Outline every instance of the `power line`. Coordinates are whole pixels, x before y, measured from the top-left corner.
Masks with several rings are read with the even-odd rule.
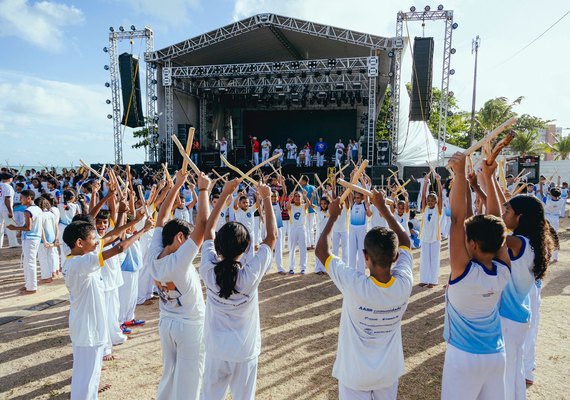
[[[497,67],[502,65],[509,61],[525,50],[533,44],[543,36],[555,26],[569,14],[570,14],[570,10],[569,10],[543,32],[529,43],[515,53],[500,64]]]

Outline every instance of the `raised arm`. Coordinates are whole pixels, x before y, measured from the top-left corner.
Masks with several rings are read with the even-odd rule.
[[[122,241],[115,246],[107,250],[102,252],[102,256],[105,260],[125,251],[127,249],[138,240],[139,240],[142,235],[152,229],[154,222],[150,217],[145,223],[145,225],[143,229],[137,232],[133,235],[127,239]]]
[[[485,182],[485,186],[487,190],[486,209],[486,214],[494,215],[501,218],[501,208],[497,191],[497,186],[495,176],[495,171],[497,167],[497,163],[493,162],[491,166],[487,165],[486,160],[483,160],[482,165],[483,178]]]
[[[442,213],[443,205],[443,200],[442,195],[443,191],[441,181],[441,176],[438,174],[436,174],[435,177],[437,185],[438,195],[438,212],[441,216]]]
[[[204,234],[206,223],[210,214],[209,199],[209,189],[211,181],[202,171],[197,178],[198,189],[199,193],[198,198],[198,208],[196,224],[191,234],[191,238],[197,246],[201,245],[204,239]],[[177,180],[178,178],[178,172],[177,174]]]
[[[186,174],[179,170],[176,175],[176,179],[173,185],[165,196],[165,198],[160,207],[156,222],[156,227],[164,227],[168,219],[168,216],[180,191],[180,189],[184,183],[186,178]]]
[[[471,207],[471,204],[467,204],[467,192],[468,188],[467,181],[465,174],[465,167],[466,157],[461,151],[454,154],[449,163],[455,175],[453,189],[450,194],[451,214],[451,221],[449,245],[451,273],[451,280],[459,277],[465,270],[470,259],[466,246],[465,239],[465,227],[464,225],[467,214],[467,207]]]
[[[240,183],[242,179],[234,178],[235,179],[226,182],[220,195],[218,201],[211,212],[206,224],[204,231],[204,240],[211,240],[215,238],[215,229],[219,220],[222,209],[228,206],[227,200],[230,199],[232,193],[236,190]]]
[[[257,185],[257,191],[258,197],[263,203],[263,210],[265,218],[266,233],[267,233],[266,237],[262,243],[267,245],[272,250],[274,249],[277,238],[277,231],[276,220],[273,208],[271,204],[271,190],[268,185],[262,184]]]

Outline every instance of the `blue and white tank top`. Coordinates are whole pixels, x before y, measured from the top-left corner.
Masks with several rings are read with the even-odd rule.
[[[143,260],[141,248],[140,241],[136,241],[126,250],[125,254],[125,258],[121,265],[121,270],[128,272],[135,272],[141,269],[143,265]],[[132,235],[126,235],[127,238]]]
[[[502,293],[499,310],[501,316],[510,320],[521,323],[527,323],[530,319],[531,313],[529,292],[535,280],[533,271],[535,254],[527,238],[522,236],[518,236],[522,241],[522,246],[518,255],[515,258],[509,248],[509,254],[511,261],[511,278]]]
[[[45,243],[53,244],[56,240],[56,235],[57,217],[50,211],[42,211],[42,223],[44,234],[45,239]]]
[[[38,206],[32,205],[27,208],[24,212],[29,214],[32,222],[31,230],[27,231],[22,231],[22,238],[26,240],[41,240],[42,234],[41,236],[42,222],[42,216],[43,212]]]
[[[491,271],[475,260],[471,260],[467,266],[463,274],[455,279],[449,281],[446,292],[446,310],[444,326],[444,339],[450,344],[459,349],[472,354],[490,354],[504,351],[504,341],[502,336],[498,305],[503,290],[510,278],[510,271],[508,266],[499,260],[493,260],[493,270]]]
[[[366,224],[366,208],[364,203],[359,203],[361,204],[354,203],[351,208],[350,211],[350,225],[355,226],[365,226]]]

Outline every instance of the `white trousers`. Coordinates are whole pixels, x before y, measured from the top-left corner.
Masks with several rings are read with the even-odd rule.
[[[560,219],[559,215],[555,214],[545,214],[545,216],[548,221],[551,225],[555,231],[558,231],[560,227]]]
[[[17,246],[18,244],[16,231],[13,231],[5,228],[8,225],[13,225],[14,221],[8,217],[8,211],[0,211],[0,248],[3,247],[4,239],[4,232],[8,238],[8,244],[10,247]]]
[[[254,231],[252,239],[254,239],[254,244],[258,246],[261,242],[261,220],[259,216],[254,216]]]
[[[505,400],[522,400],[526,399],[526,387],[523,364],[524,348],[524,344],[525,338],[530,326],[530,323],[520,323],[501,317],[501,326],[505,344],[506,365],[505,372]]]
[[[505,370],[505,353],[481,354],[472,354],[461,350],[448,343],[445,354],[442,382],[442,400],[505,400],[505,382],[504,378]]]
[[[524,355],[523,359],[525,378],[531,381],[535,380],[534,371],[536,367],[536,345],[538,332],[540,312],[541,294],[541,288],[537,287],[536,284],[533,284],[529,293],[530,299],[531,314],[530,327],[526,334],[524,345]]]
[[[253,160],[255,165],[258,165],[259,163],[259,152],[254,152],[253,155]]]
[[[300,259],[300,264],[301,272],[305,272],[306,268],[307,253],[306,246],[306,233],[305,226],[291,226],[289,234],[289,267],[290,271],[294,271],[295,263],[295,251],[296,247],[299,247]]]
[[[124,283],[121,287],[118,288],[120,305],[119,314],[119,322],[122,323],[135,319],[135,309],[137,301],[138,291],[138,285],[139,271],[130,272],[128,271],[121,271]]]
[[[202,382],[202,375],[204,371],[204,357],[205,351],[203,341],[203,323],[189,324],[176,319],[161,317],[159,321],[159,331],[163,364],[163,372],[158,389],[157,400],[175,400],[179,399],[192,400],[198,399]]]
[[[312,247],[316,245],[316,223],[315,219],[316,215],[315,213],[308,213],[307,215],[305,229],[306,227],[306,232],[307,238],[306,242],[307,246]]]
[[[65,262],[67,254],[68,256],[70,252],[70,251],[69,247],[63,242],[63,233],[67,225],[61,223],[60,222],[58,226],[59,230],[59,236],[58,240],[60,244],[59,249],[60,261],[60,265],[63,266]]]
[[[269,157],[269,150],[262,149],[262,162],[267,160]]]
[[[339,400],[393,400],[397,399],[398,385],[398,379],[393,385],[385,388],[378,389],[367,391],[363,391],[351,389],[345,386],[340,382],[338,383],[339,389]]]
[[[317,153],[317,167],[322,167],[324,163],[324,152],[323,154],[319,153]]]
[[[360,272],[364,273],[366,268],[365,263],[363,250],[364,248],[364,239],[366,235],[366,225],[359,226],[351,225],[350,226],[348,245],[349,254],[348,265],[353,268]],[[343,253],[344,255],[344,248]]]
[[[441,234],[443,238],[448,238],[450,233],[451,218],[443,214],[441,218],[440,227]]]
[[[22,242],[22,263],[24,272],[25,284],[26,290],[30,291],[37,290],[37,256],[40,245],[40,240],[33,240],[23,239]]]
[[[347,264],[348,262],[349,249],[348,240],[348,232],[333,232],[333,239],[332,237],[333,246],[332,251],[335,256],[340,257],[340,247],[342,247],[342,259],[343,263]]]
[[[438,284],[440,268],[440,259],[441,241],[437,241],[432,243],[421,242],[420,259],[420,282],[428,284]]]
[[[112,346],[122,344],[127,341],[127,337],[122,332],[119,320],[119,312],[120,308],[118,288],[116,288],[104,292],[107,310],[107,320],[109,335],[108,342],[106,346],[104,355],[108,355],[112,353]]]
[[[153,294],[154,281],[151,274],[151,267],[145,263],[143,263],[143,267],[139,271],[138,280],[137,299],[137,303],[139,305],[152,298]]]
[[[274,250],[274,258],[277,268],[277,269],[280,273],[284,271],[283,264],[283,255],[284,233],[284,229],[285,228],[282,227],[278,228],[277,239]]]
[[[255,400],[258,357],[242,362],[230,362],[210,357],[206,357],[203,385],[201,400],[225,400],[228,387],[231,392],[233,400]]]
[[[51,278],[53,274],[59,270],[59,260],[60,260],[58,251],[56,247],[52,247],[46,248],[44,244],[40,243],[38,251],[38,258],[40,266],[41,278],[43,279],[47,279]]]
[[[104,345],[94,347],[82,346],[72,346],[73,357],[73,361],[71,383],[71,400],[96,400],[98,397],[98,393],[104,349]]]

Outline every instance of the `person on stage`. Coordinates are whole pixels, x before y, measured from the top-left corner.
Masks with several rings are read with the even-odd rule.
[[[315,152],[317,156],[317,167],[321,167],[323,166],[324,158],[325,151],[327,150],[328,146],[326,142],[324,142],[322,136],[317,143],[315,145]]]
[[[272,143],[266,138],[261,142],[262,158],[262,162],[263,162],[269,158],[270,151],[272,146]]]
[[[259,162],[260,142],[258,141],[257,137],[251,137],[250,135],[251,144],[252,148],[253,160],[254,165],[258,165],[260,163]]]
[[[286,146],[287,154],[287,159],[292,159],[296,161],[297,163],[297,145],[290,139],[288,139],[287,142]]]
[[[341,139],[339,139],[335,146],[335,156],[336,154],[335,161],[335,165],[338,165],[339,168],[342,164],[344,151],[345,151],[345,146]]]
[[[222,137],[222,139],[217,141],[218,146],[219,148],[219,152],[220,156],[222,156],[227,159],[227,149],[228,143],[226,139],[226,137]],[[220,165],[221,167],[225,167],[225,163],[220,159]]]

